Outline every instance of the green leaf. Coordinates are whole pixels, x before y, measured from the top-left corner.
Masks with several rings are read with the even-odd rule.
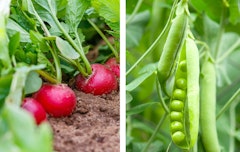
[[[128,84],[127,83],[126,89],[127,91],[131,91],[138,87],[138,86],[148,78],[155,72],[156,68],[156,64],[149,64],[145,66],[140,70],[139,75],[141,76],[139,76],[133,80],[133,81]]]
[[[110,28],[116,32],[119,32],[120,26],[120,1],[118,0],[92,0],[92,5],[94,8],[99,14],[102,17],[106,20],[106,22]]]
[[[231,0],[229,1],[230,5],[229,7],[230,11],[230,17],[229,19],[232,24],[235,24],[240,22],[240,8],[239,1],[237,0]]]
[[[126,104],[130,103],[133,99],[132,95],[127,91],[126,94]]]
[[[212,19],[215,21],[219,22],[223,9],[223,1],[209,0],[200,0],[202,1],[196,0],[191,0],[191,2],[193,6],[197,11],[201,13],[204,12]]]
[[[25,5],[23,6],[28,12],[37,17],[38,16],[40,16],[42,20],[48,23],[51,27],[55,29],[55,31],[59,29],[56,23],[55,19],[57,19],[56,14],[57,16],[57,9],[56,2],[52,0],[32,0],[34,1],[28,0],[23,0],[23,2]]]
[[[20,33],[20,41],[23,42],[31,42],[29,33],[24,29],[17,23],[11,19],[8,19],[7,27],[8,33],[8,35],[9,33],[11,37],[12,36],[18,32]]]
[[[29,73],[26,80],[24,90],[25,90],[25,94],[28,94],[38,91],[42,85],[42,80],[39,76],[39,74],[33,71],[29,72]]]
[[[66,7],[66,14],[65,19],[66,17],[66,22],[70,27],[70,31],[74,32],[76,31],[79,24],[82,19],[83,16],[86,10],[90,5],[90,1],[86,0],[71,0],[69,1],[68,2],[68,3]]]
[[[41,51],[46,52],[47,52],[48,45],[47,47],[46,41],[43,36],[43,35],[38,32],[32,31],[32,30],[28,33],[30,33],[30,38],[33,44],[38,45]]]
[[[68,42],[64,40],[59,37],[56,37],[56,44],[58,48],[62,54],[64,56],[70,59],[78,59],[80,56],[72,47]]]
[[[144,30],[150,18],[150,13],[149,11],[146,11],[136,14],[134,18],[127,24],[126,29],[126,46],[127,48],[131,48],[137,46],[138,46],[144,32]]]
[[[11,37],[10,36],[9,47],[9,53],[11,57],[16,51],[19,46],[20,42],[20,33],[18,32],[16,33]]]
[[[11,75],[7,75],[9,76],[0,77],[0,108],[1,108],[5,100],[5,99],[9,93],[10,88],[12,79],[12,76]]]
[[[151,106],[156,106],[161,104],[158,102],[149,102],[147,103],[146,103],[139,105],[136,106],[127,111],[126,114],[128,116],[136,114],[143,112],[147,108]]]
[[[37,70],[41,69],[45,67],[44,65],[33,65],[28,67],[26,66],[21,66],[23,67],[16,68],[16,72],[14,73],[10,89],[10,92],[8,96],[7,97],[5,102],[15,103],[16,105],[20,105],[22,101],[22,92],[24,88],[28,73],[33,70]]]
[[[5,138],[11,138],[10,141],[13,141],[12,145],[9,145],[5,147],[9,151],[17,150],[21,150],[21,152],[52,152],[52,136],[51,127],[47,124],[41,124],[38,128],[36,125],[33,116],[28,112],[16,105],[8,102],[5,105],[0,118],[2,118],[3,122],[7,124],[9,130],[8,134],[5,134]],[[0,144],[1,142],[3,137],[1,135],[0,140]]]

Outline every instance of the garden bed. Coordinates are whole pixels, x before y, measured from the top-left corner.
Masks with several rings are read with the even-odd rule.
[[[59,118],[55,118],[49,117],[48,119],[52,127],[54,135],[54,150],[57,152],[82,152],[86,151],[99,152],[103,152],[107,151],[116,152],[120,150],[120,134],[119,130],[120,118],[119,112],[120,108],[119,97],[119,92],[117,91],[113,92],[110,94],[99,96],[95,96],[91,94],[86,94],[82,92],[75,91],[77,98],[77,105],[74,111],[71,116],[67,117]]]

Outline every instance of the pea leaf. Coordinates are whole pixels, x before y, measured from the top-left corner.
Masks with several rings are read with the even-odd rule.
[[[240,23],[240,8],[239,1],[235,0],[231,0],[229,1],[230,5],[229,7],[230,11],[230,15],[229,19],[232,24]]]
[[[191,2],[193,6],[197,11],[201,13],[204,12],[212,19],[216,21],[219,21],[221,16],[221,15],[218,14],[222,14],[223,8],[223,3],[222,1],[210,0],[204,0],[200,1],[196,0],[192,0]]]
[[[140,76],[139,76],[128,84],[127,83],[126,89],[127,91],[131,91],[138,87],[138,86],[148,78],[155,72],[156,68],[156,64],[149,64],[145,66],[140,70],[140,73],[139,71]]]
[[[139,13],[128,23],[126,27],[126,42],[127,48],[131,48],[139,45],[140,39],[141,39],[146,25],[150,18],[150,13],[149,11],[146,11]]]
[[[126,114],[127,116],[140,113],[142,112],[147,108],[151,106],[161,105],[160,104],[159,102],[149,102],[147,103],[141,104],[134,107],[127,111]]]
[[[67,57],[71,59],[78,59],[80,56],[72,47],[68,42],[64,40],[59,37],[56,37],[56,44],[58,48],[63,55],[63,56]]]
[[[133,99],[132,95],[127,91],[126,94],[126,104],[130,103]]]

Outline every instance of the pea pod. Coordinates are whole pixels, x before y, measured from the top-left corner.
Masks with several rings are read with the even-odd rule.
[[[170,128],[173,142],[178,146],[183,149],[189,149],[193,147],[196,142],[198,136],[199,112],[199,58],[198,49],[193,39],[189,30],[189,34],[184,43],[179,59],[178,65],[176,70],[175,81],[172,95],[170,103],[170,118],[171,124]]]
[[[201,73],[200,83],[201,85],[201,94],[200,117],[200,123],[202,139],[204,147],[206,151],[207,152],[220,152],[220,147],[218,141],[216,126],[216,77],[215,68],[213,62],[207,57],[202,66]]]
[[[176,59],[182,46],[184,38],[186,34],[186,27],[188,18],[187,9],[187,3],[182,1],[177,5],[176,15],[172,22],[166,41],[164,45],[162,54],[158,63],[158,79],[161,85],[162,84],[169,78],[171,73],[171,69],[173,68],[174,62]]]

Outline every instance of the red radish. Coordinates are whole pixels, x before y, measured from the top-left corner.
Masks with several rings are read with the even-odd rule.
[[[112,91],[117,89],[118,88],[118,84],[116,79],[113,73],[109,70],[103,65],[99,64],[93,64],[91,65],[92,69],[92,73],[91,75],[87,77],[83,77],[81,74],[77,75],[76,80],[76,88],[86,93],[90,93],[96,95],[100,95],[109,93]]]
[[[24,99],[22,104],[22,108],[26,110],[32,114],[34,116],[35,120],[36,123],[39,124],[44,121],[46,120],[46,113],[44,109],[40,103],[33,98],[28,98],[30,97]]]
[[[71,88],[70,88],[65,84],[59,84],[55,85],[49,84],[43,84],[43,85],[37,93],[35,93],[33,97],[39,102],[41,103],[41,104],[48,114],[54,117],[58,117],[67,116],[71,114],[76,106],[76,98],[75,94]]]
[[[116,58],[111,58],[107,60],[105,64],[110,70],[111,71],[115,74],[118,79],[120,76],[120,67],[118,63],[117,62]]]

